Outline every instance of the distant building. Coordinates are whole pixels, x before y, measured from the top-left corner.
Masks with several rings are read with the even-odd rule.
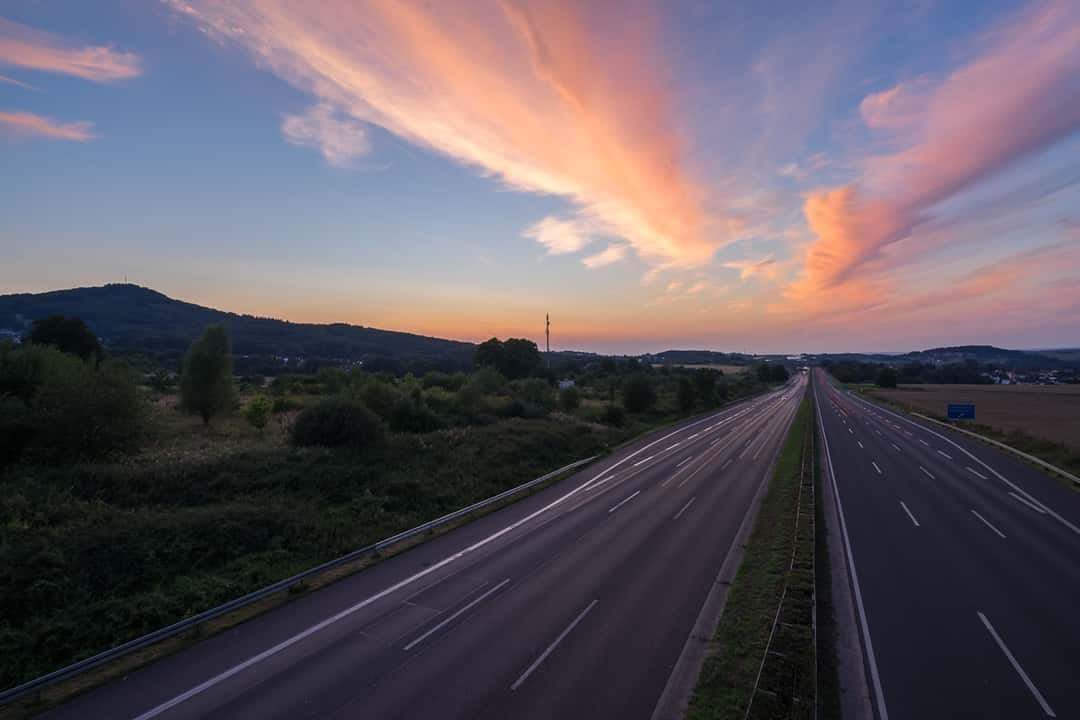
[[[571,379],[563,379],[558,381],[558,386],[560,390],[576,386],[575,385],[575,381]]]

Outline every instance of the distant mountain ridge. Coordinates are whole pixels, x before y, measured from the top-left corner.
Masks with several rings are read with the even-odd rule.
[[[356,362],[382,358],[401,360],[424,360],[436,365],[463,366],[470,362],[475,346],[470,343],[341,323],[327,324],[297,323],[218,310],[174,299],[154,290],[132,284],[110,284],[102,286],[77,288],[40,293],[0,295],[0,330],[25,331],[32,320],[56,314],[81,317],[110,350],[138,351],[157,356],[180,357],[208,325],[218,323],[228,326],[231,332],[234,351],[237,356],[300,357]]]

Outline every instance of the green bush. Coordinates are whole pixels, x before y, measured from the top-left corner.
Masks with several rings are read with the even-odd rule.
[[[419,394],[401,394],[395,402],[391,410],[389,420],[391,427],[397,432],[428,432],[441,426],[439,419],[425,403]]]
[[[529,403],[551,409],[555,406],[555,398],[553,389],[546,380],[539,378],[531,378],[515,381],[511,383],[512,392],[515,397]]]
[[[571,386],[562,389],[559,394],[559,403],[561,408],[567,412],[573,412],[579,408],[581,399],[579,390],[575,386]]]
[[[608,403],[604,409],[602,417],[603,422],[614,427],[621,427],[625,421],[625,413],[623,407],[614,403]]]
[[[642,413],[650,410],[655,406],[657,399],[656,391],[652,381],[649,377],[640,373],[628,377],[623,384],[623,403],[626,411],[633,413]]]
[[[271,412],[275,414],[286,412],[303,408],[303,404],[294,398],[286,396],[275,397],[272,404]]]
[[[262,431],[268,423],[273,406],[270,400],[264,395],[257,395],[249,401],[243,411],[243,415],[249,424],[257,430]]]
[[[315,446],[363,448],[379,442],[384,435],[382,421],[361,402],[343,397],[336,397],[323,400],[301,412],[292,426],[290,441],[295,446]]]
[[[694,387],[689,378],[683,375],[678,378],[677,389],[677,399],[679,410],[684,413],[688,412],[693,409],[696,400]]]
[[[0,352],[0,463],[13,462],[25,453],[33,459],[44,462],[61,462],[131,451],[137,447],[144,430],[144,406],[133,374],[127,366],[115,361],[98,362],[94,359],[86,361],[47,346],[29,345],[22,348],[7,348]]]

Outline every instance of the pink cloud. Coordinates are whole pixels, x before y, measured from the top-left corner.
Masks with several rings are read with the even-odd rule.
[[[285,115],[282,124],[282,133],[289,142],[301,146],[316,147],[330,165],[347,166],[352,160],[368,151],[369,145],[364,127],[354,119],[347,117],[342,117],[326,104],[317,104],[301,115]]]
[[[706,263],[727,237],[726,225],[710,215],[707,189],[687,171],[664,54],[660,51],[655,10],[643,2],[482,0],[475,2],[404,3],[392,0],[293,2],[278,0],[241,0],[226,4],[205,0],[170,0],[170,5],[216,37],[247,49],[258,63],[342,114],[382,127],[408,141],[437,151],[498,179],[514,190],[559,196],[570,200],[601,234],[622,238],[641,257],[654,264],[693,265]]]
[[[876,130],[911,132],[904,150],[865,159],[861,179],[852,185],[809,193],[803,209],[816,238],[808,250],[803,277],[788,292],[794,298],[836,286],[929,219],[933,207],[1017,162],[1058,142],[1080,127],[1080,96],[1076,85],[1080,70],[1080,4],[1059,1],[1046,3],[1015,15],[984,38],[983,47],[975,57],[934,86],[918,92],[902,87],[867,97],[861,108],[865,121]]]
[[[77,141],[88,141],[95,137],[91,132],[92,126],[91,122],[58,123],[50,118],[24,112],[0,112],[0,126],[4,127],[10,134],[29,136],[37,136]]]
[[[137,55],[127,52],[119,52],[107,46],[73,46],[57,36],[0,18],[0,64],[47,72],[70,75],[97,82],[109,82],[138,76],[142,72],[141,61]]]

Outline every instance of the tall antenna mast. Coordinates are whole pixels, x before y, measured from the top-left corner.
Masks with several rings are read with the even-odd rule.
[[[545,332],[546,336],[546,353],[547,367],[550,368],[550,315],[546,313],[546,328]]]

